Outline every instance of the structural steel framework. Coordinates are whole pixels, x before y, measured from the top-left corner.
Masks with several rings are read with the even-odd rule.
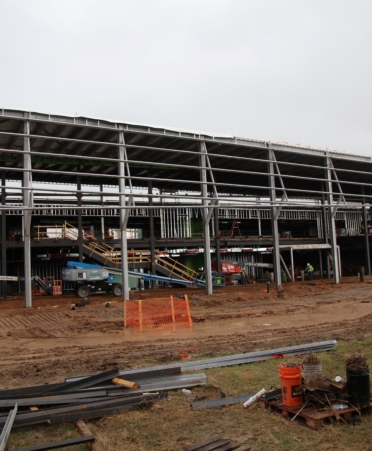
[[[103,197],[109,202],[99,205],[100,215],[111,214],[113,209],[120,214],[122,266],[125,299],[129,298],[127,247],[127,230],[129,216],[143,207],[150,218],[159,212],[170,221],[182,221],[187,233],[187,221],[174,215],[175,208],[185,209],[186,214],[197,209],[202,217],[207,295],[212,293],[210,246],[211,219],[220,211],[254,211],[270,218],[272,230],[274,275],[277,286],[281,286],[278,219],[291,211],[319,211],[324,225],[324,244],[330,244],[333,262],[338,262],[335,220],[337,213],[361,215],[366,230],[372,192],[372,166],[370,158],[316,149],[297,147],[239,138],[227,135],[215,135],[81,117],[73,117],[5,109],[0,109],[1,230],[2,254],[2,269],[6,272],[6,214],[23,214],[23,224],[26,307],[32,307],[30,255],[31,243],[31,219],[40,209],[34,199],[59,197],[69,199],[78,217],[78,228],[81,236],[82,215],[97,210],[97,205],[83,203],[85,199]],[[15,187],[23,194],[21,203],[11,200]],[[339,264],[333,264],[334,283],[340,282]],[[370,273],[368,232],[366,235],[366,250],[368,254],[368,273]],[[54,204],[54,211],[66,209],[66,205]]]

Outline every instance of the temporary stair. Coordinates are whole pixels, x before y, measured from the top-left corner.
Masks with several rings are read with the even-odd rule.
[[[53,295],[53,287],[50,286],[46,283],[37,275],[33,277],[33,280],[44,292],[50,294],[48,295]]]
[[[119,268],[121,267],[121,251],[105,243],[101,243],[97,241],[94,235],[84,232],[83,237],[83,244],[84,252],[88,257],[92,257],[98,261],[104,266]],[[155,255],[155,270],[168,278],[177,279],[183,281],[191,281],[196,278],[197,272],[187,267],[176,260],[158,251]],[[149,251],[136,251],[134,252],[128,252],[128,267],[133,269],[144,268],[150,268],[151,262],[151,255]],[[78,229],[65,221],[63,227],[63,237],[74,241],[78,241]]]

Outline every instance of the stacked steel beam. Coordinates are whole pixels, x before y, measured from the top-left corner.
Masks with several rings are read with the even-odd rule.
[[[167,390],[206,384],[207,380],[204,374],[192,375],[187,376],[182,374],[180,366],[173,366],[165,369],[131,372],[131,380],[136,382],[136,389],[128,389],[112,383],[112,379],[120,377],[120,370],[116,369],[95,375],[75,379],[69,382],[0,391],[0,427],[5,425],[9,411],[17,405],[18,410],[14,420],[13,427],[20,427],[43,423],[55,424],[82,419],[98,418],[111,413],[124,410],[131,410],[148,406],[157,401],[169,398]]]

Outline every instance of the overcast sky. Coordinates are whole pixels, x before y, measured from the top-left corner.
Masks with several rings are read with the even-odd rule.
[[[240,137],[284,142],[372,156],[372,87],[372,0],[83,0],[0,0],[0,107],[76,115],[234,135]]]

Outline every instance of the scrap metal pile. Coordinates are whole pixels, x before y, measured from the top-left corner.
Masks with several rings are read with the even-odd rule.
[[[281,389],[264,394],[261,398],[260,404],[273,410],[281,413],[292,421],[296,419],[304,421],[307,426],[316,429],[331,421],[342,421],[346,424],[355,424],[362,413],[372,413],[372,408],[370,390],[369,370],[365,355],[357,352],[347,358],[345,363],[346,379],[340,376],[329,378],[322,373],[322,366],[317,356],[310,354],[303,360],[302,364],[290,362],[280,365]]]

